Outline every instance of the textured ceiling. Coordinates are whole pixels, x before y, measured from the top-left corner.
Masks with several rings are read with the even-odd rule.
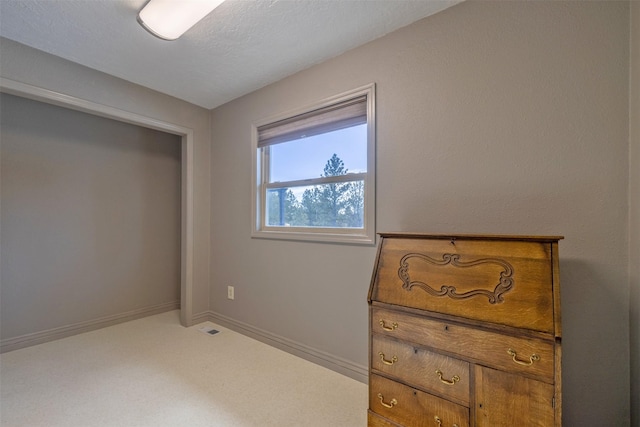
[[[151,36],[136,21],[137,12],[147,0],[0,0],[0,35],[7,38],[66,59],[207,108],[213,108],[309,67],[460,2],[456,0],[228,0],[176,41],[164,41]]]

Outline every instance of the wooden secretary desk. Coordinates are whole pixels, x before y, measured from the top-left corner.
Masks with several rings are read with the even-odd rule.
[[[558,247],[559,236],[432,235],[382,232],[369,291],[369,426],[436,427],[490,427],[561,426],[561,331]]]

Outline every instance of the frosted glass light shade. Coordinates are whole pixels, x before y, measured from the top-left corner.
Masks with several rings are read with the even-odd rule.
[[[225,0],[150,0],[138,13],[138,21],[147,31],[160,38],[167,40],[174,40],[178,38],[223,2]]]

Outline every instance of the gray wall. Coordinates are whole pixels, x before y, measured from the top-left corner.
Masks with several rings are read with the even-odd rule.
[[[209,281],[209,210],[210,206],[209,167],[211,134],[209,125],[210,111],[125,81],[28,47],[4,38],[0,38],[0,55],[2,59],[0,75],[5,78],[31,85],[160,121],[192,129],[194,142],[194,202],[193,283],[192,310],[194,316],[208,311]]]
[[[640,427],[640,2],[631,2],[631,34],[630,115],[631,120],[630,124],[629,189],[630,199],[630,288],[631,296],[630,329],[631,381],[632,389],[631,396],[632,426]]]
[[[377,85],[377,230],[445,233],[560,234],[567,237],[560,244],[564,345],[564,413],[566,426],[629,425],[629,210],[629,2],[473,2],[461,4],[213,110],[212,133],[211,310],[220,316],[363,366],[367,364],[367,294],[375,249],[368,247],[250,239],[251,123],[374,81]],[[226,300],[226,285],[235,285],[235,301]]]
[[[144,309],[165,306],[169,309],[180,299],[181,165],[181,142],[180,137],[2,93],[0,97],[1,159],[1,266],[2,278],[0,319],[2,340]]]

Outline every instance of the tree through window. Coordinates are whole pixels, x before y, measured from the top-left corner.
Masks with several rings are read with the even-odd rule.
[[[333,227],[364,228],[364,179],[355,181],[324,184],[305,188],[301,197],[297,197],[291,188],[281,188],[269,191],[268,196],[269,209],[268,216],[268,225],[273,226],[304,227]],[[349,170],[344,166],[344,162],[334,153],[326,163],[321,177],[331,177],[347,175]]]

